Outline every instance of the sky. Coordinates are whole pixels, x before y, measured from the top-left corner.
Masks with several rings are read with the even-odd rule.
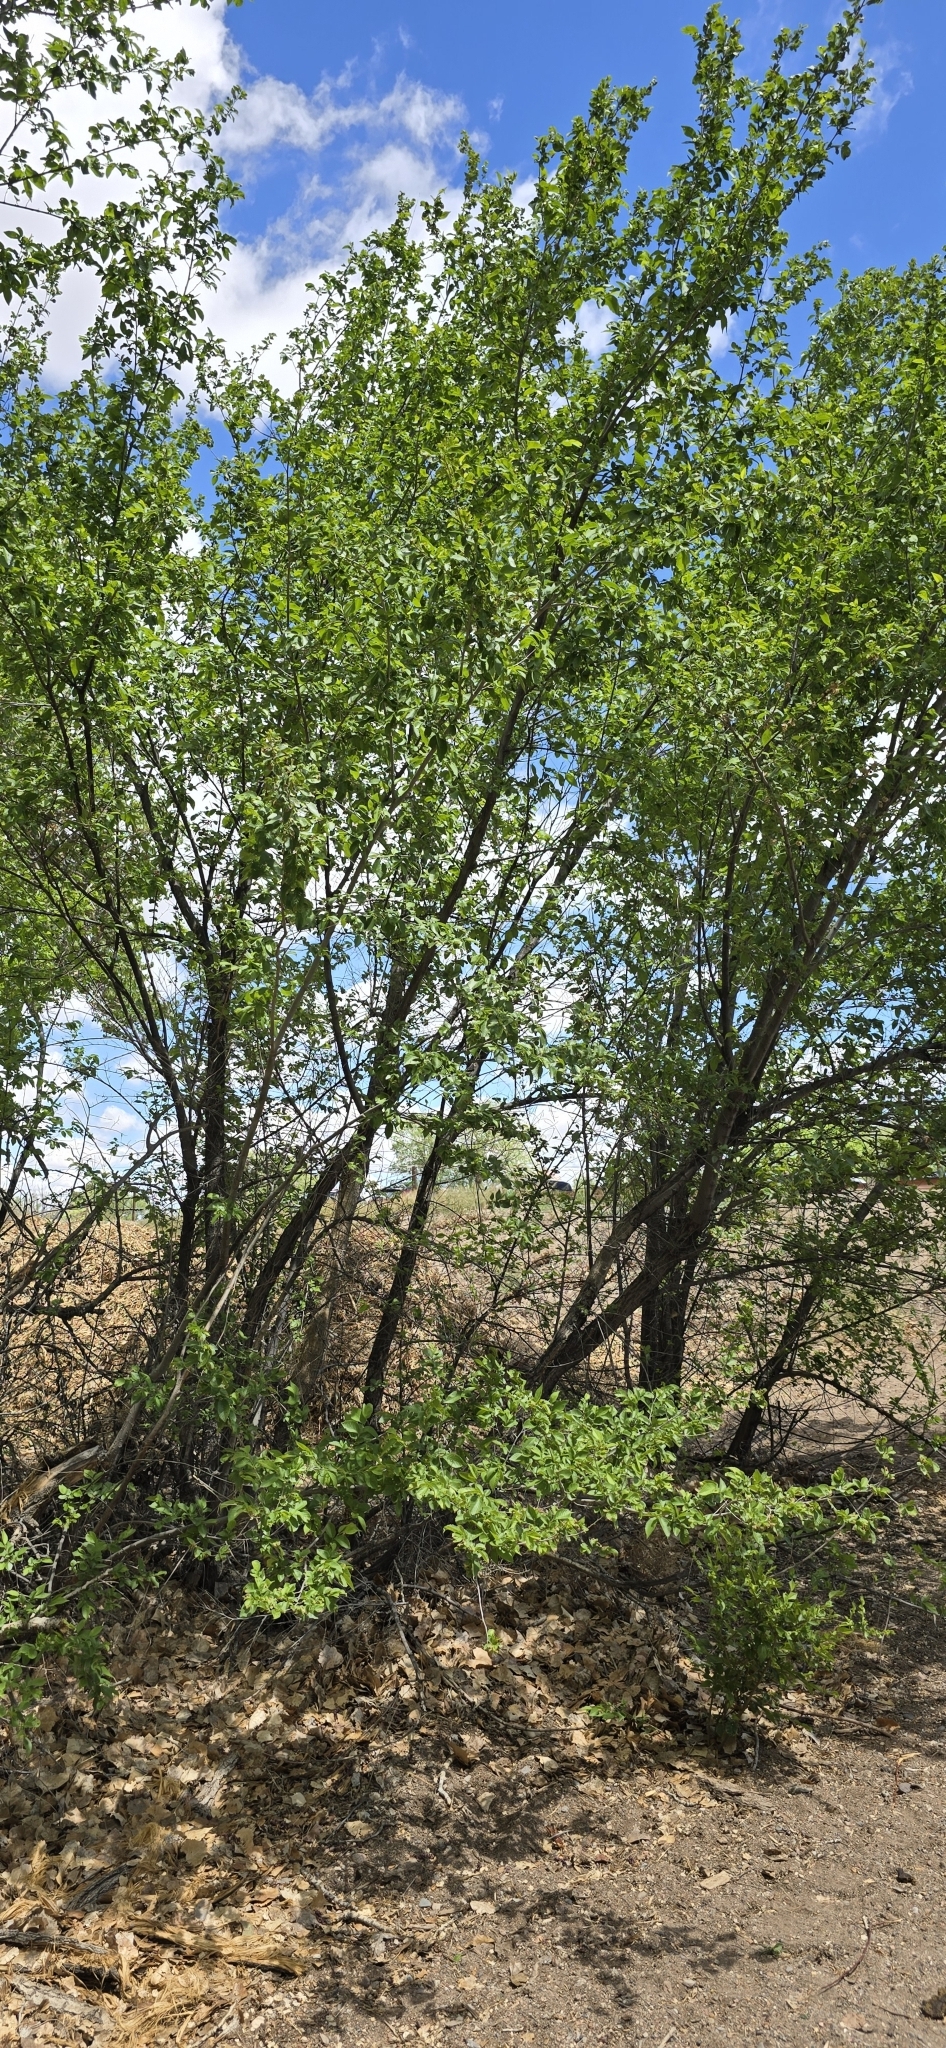
[[[214,309],[214,324],[235,347],[251,345],[269,330],[283,335],[303,309],[306,279],[337,258],[343,246],[389,219],[400,190],[416,196],[457,187],[457,138],[466,126],[492,166],[527,176],[536,135],[551,125],[562,127],[586,107],[591,88],[605,73],[621,84],[656,81],[652,115],[634,151],[634,183],[660,182],[681,150],[680,128],[692,113],[692,43],[682,30],[701,15],[690,0],[484,0],[353,0],[342,6],[318,0],[248,0],[238,9],[213,0],[209,11],[174,10],[173,35],[187,42],[195,66],[194,97],[204,104],[235,82],[248,93],[229,131],[226,153],[247,194],[234,219],[240,242]],[[942,109],[946,75],[946,0],[882,0],[866,16],[877,76],[873,105],[862,116],[849,162],[837,165],[792,216],[795,246],[826,241],[836,269],[895,264],[927,256],[946,243],[946,155]],[[759,71],[779,25],[806,21],[809,47],[822,36],[838,9],[815,0],[786,8],[779,0],[751,0],[741,15],[748,70]]]

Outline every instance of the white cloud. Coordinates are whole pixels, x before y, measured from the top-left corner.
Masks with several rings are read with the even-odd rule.
[[[382,131],[402,132],[417,144],[427,149],[455,132],[463,119],[463,105],[457,98],[433,90],[401,74],[390,91],[379,99],[339,97],[345,88],[345,79],[325,80],[307,97],[297,85],[268,76],[256,78],[246,88],[246,97],[237,110],[227,136],[228,153],[236,163],[282,146],[314,156],[340,135],[361,130],[367,133]]]
[[[208,307],[208,323],[232,351],[243,354],[261,350],[260,366],[276,382],[284,376],[279,357],[287,335],[303,321],[310,281],[339,261],[345,248],[390,222],[401,191],[423,197],[439,189],[449,209],[454,210],[462,197],[458,188],[445,187],[433,164],[404,145],[391,142],[352,167],[342,190],[329,193],[330,205],[307,219],[295,215],[275,221],[262,236],[238,243]]]
[[[913,89],[913,77],[903,62],[904,50],[901,44],[893,41],[871,47],[870,54],[874,69],[874,77],[870,100],[856,120],[855,131],[859,142],[863,143],[884,132],[892,112],[901,99],[909,96]]]
[[[733,316],[716,324],[709,330],[708,337],[709,349],[711,360],[718,362],[729,353],[737,336],[739,323]]]
[[[577,325],[584,345],[593,357],[599,356],[608,345],[611,337],[611,328],[614,316],[610,311],[593,300],[589,300],[581,306],[577,319]]]
[[[457,206],[460,192],[449,184],[465,110],[460,99],[401,73],[387,91],[373,95],[355,90],[350,72],[322,80],[310,95],[293,82],[252,73],[226,22],[225,0],[213,0],[205,11],[179,3],[155,15],[146,32],[165,54],[186,47],[193,73],[180,95],[186,103],[206,112],[238,83],[246,93],[225,133],[222,148],[236,174],[251,189],[261,172],[287,171],[295,186],[290,201],[259,236],[241,238],[207,310],[211,326],[234,352],[257,348],[270,333],[276,338],[264,362],[269,374],[277,374],[280,347],[305,310],[307,283],[338,261],[344,249],[390,221],[402,191],[419,201],[442,189],[448,206]],[[48,365],[51,381],[64,382],[80,366],[80,337],[96,309],[93,279],[79,276],[72,280],[52,319]],[[88,118],[89,108],[71,100],[62,108],[68,123],[78,132]],[[102,203],[106,194],[91,183],[75,195],[90,206]],[[125,111],[133,110],[137,92],[124,95]]]

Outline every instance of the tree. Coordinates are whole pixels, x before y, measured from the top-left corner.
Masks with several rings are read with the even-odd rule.
[[[627,200],[628,156],[647,96],[603,84],[569,134],[544,138],[530,204],[468,154],[463,207],[410,209],[319,285],[290,351],[292,396],[207,352],[198,387],[230,442],[204,508],[190,484],[205,429],[172,375],[167,302],[135,284],[118,374],[89,373],[55,400],[22,379],[9,393],[0,453],[0,535],[9,563],[0,626],[7,745],[0,808],[0,860],[67,945],[74,985],[107,1043],[136,1068],[142,1163],[164,1260],[153,1312],[88,1467],[113,1475],[95,1535],[130,1497],[152,1527],[180,1509],[213,1547],[192,1496],[237,1468],[291,1521],[311,1456],[299,1431],[324,1419],[345,1290],[365,1246],[358,1205],[376,1148],[406,1125],[431,1137],[410,1208],[386,1211],[384,1275],[359,1357],[358,1474],[339,1488],[345,1514],[390,1483],[391,1365],[436,1238],[435,1191],[470,1144],[523,1145],[525,1157],[449,1253],[474,1278],[466,1320],[432,1322],[462,1379],[496,1343],[496,1312],[528,1295],[536,1443],[588,1360],[620,1342],[645,1304],[644,1380],[651,1393],[680,1378],[689,1297],[762,1210],[823,1188],[831,1124],[853,1113],[885,1187],[925,1146],[911,1107],[912,1077],[942,1062],[935,981],[910,932],[939,915],[931,802],[939,777],[939,270],[847,287],[797,374],[784,361],[784,324],[823,266],[787,257],[784,212],[837,155],[869,84],[853,6],[809,68],[790,70],[800,37],[784,33],[757,87],[739,73],[739,36],[713,8],[696,40],[697,121],[666,190]],[[576,1189],[552,1204],[541,1115],[551,1109],[581,1147]],[[739,315],[748,325],[736,381],[713,368],[712,330]],[[513,1379],[463,1430],[504,1429],[524,1389]],[[609,313],[609,343],[595,354],[582,325],[591,304]],[[905,515],[918,536],[908,575],[896,550]]]
[[[197,1243],[207,1288],[276,1197],[254,1195],[262,1140],[290,1151],[289,1185],[305,1184],[249,1290],[244,1326],[251,1342],[333,1196],[334,1235],[344,1238],[375,1140],[409,1102],[443,1097],[449,1137],[469,1113],[485,1072],[544,1046],[539,1017],[552,908],[608,820],[624,757],[647,746],[648,696],[638,679],[666,548],[661,476],[674,448],[719,401],[707,351],[714,323],[757,302],[784,247],[783,210],[825,169],[866,89],[853,9],[808,71],[786,71],[797,37],[780,36],[772,70],[757,90],[738,73],[739,38],[713,9],[697,43],[698,125],[666,192],[640,196],[622,219],[627,152],[645,109],[644,94],[600,88],[586,121],[540,145],[537,195],[524,213],[507,178],[489,183],[469,156],[466,202],[455,223],[430,206],[423,240],[411,240],[407,212],[321,287],[293,352],[299,391],[288,403],[242,372],[213,391],[236,451],[219,469],[211,514],[198,525],[184,485],[196,430],[169,428],[173,390],[158,368],[103,388],[86,381],[49,409],[36,394],[11,409],[5,523],[13,562],[4,662],[19,703],[15,752],[32,794],[45,778],[56,829],[37,836],[34,802],[12,801],[6,826],[10,861],[39,875],[55,918],[68,924],[88,961],[87,992],[105,1026],[144,1059],[174,1134],[182,1218],[173,1314],[189,1302]],[[612,344],[597,361],[582,341],[577,311],[592,299],[612,307]],[[797,297],[811,269],[788,264],[776,300]],[[179,552],[192,526],[201,536],[197,553]]]
[[[9,0],[0,17],[0,102],[5,116],[0,148],[0,292],[7,309],[0,351],[0,406],[18,452],[23,448],[20,396],[27,390],[34,420],[43,415],[42,374],[52,305],[76,270],[90,271],[98,287],[98,306],[84,349],[100,368],[120,361],[132,410],[153,382],[200,352],[199,290],[213,281],[231,239],[221,227],[221,209],[237,192],[214,145],[229,108],[221,105],[209,120],[180,106],[175,93],[189,72],[184,52],[165,60],[142,36],[138,23],[148,9],[122,0],[91,7],[86,0],[41,0],[36,7]],[[52,1207],[64,1195],[69,1156],[79,1136],[68,1100],[72,1079],[82,1079],[83,1061],[68,1054],[77,1032],[67,1009],[81,979],[81,951],[34,884],[28,863],[8,872],[0,962],[0,1210],[6,1223],[20,1218],[29,1180],[47,1177],[46,1154],[60,1153]],[[8,549],[17,541],[8,521],[4,562],[14,589],[19,571]],[[5,700],[7,745],[23,705],[15,701]],[[110,179],[123,182],[127,197],[107,196]],[[136,110],[128,102],[137,86],[144,96]],[[22,684],[32,702],[32,675]]]
[[[942,265],[846,282],[835,309],[820,312],[802,373],[776,372],[771,392],[721,398],[716,430],[683,452],[689,475],[699,477],[678,555],[660,596],[668,668],[644,800],[635,799],[591,861],[590,911],[576,917],[571,948],[584,1028],[562,1060],[598,1067],[600,1113],[618,1132],[620,1190],[615,1221],[548,1349],[543,1368],[552,1377],[587,1355],[643,1307],[644,1382],[680,1379],[688,1288],[717,1231],[738,1218],[761,1173],[773,1202],[772,1161],[783,1161],[793,1203],[795,1158],[832,1129],[903,1155],[905,1172],[939,1156],[943,1021],[929,956],[942,931],[938,802],[943,770],[943,511],[940,493],[944,389]],[[647,1226],[642,1262],[605,1304],[619,1253]],[[848,1186],[860,1162],[848,1152]]]

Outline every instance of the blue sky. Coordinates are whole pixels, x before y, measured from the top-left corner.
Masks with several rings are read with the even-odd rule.
[[[461,98],[471,126],[489,136],[489,155],[499,165],[521,167],[528,161],[535,134],[551,123],[563,125],[585,105],[592,86],[604,73],[633,84],[657,76],[659,86],[649,140],[642,150],[645,177],[661,176],[688,104],[691,45],[682,28],[701,17],[691,0],[590,0],[578,7],[565,0],[405,0],[403,6],[353,0],[341,8],[307,0],[247,0],[230,26],[255,69],[292,80],[309,94],[325,79],[349,79],[352,92],[379,98],[404,71],[429,88]],[[884,0],[868,14],[869,37],[881,72],[878,106],[858,162],[822,205],[831,236],[861,235],[883,261],[895,259],[904,237],[924,251],[943,239],[944,163],[942,101],[946,68],[946,8],[941,0]],[[807,21],[814,35],[821,33],[836,10],[801,4],[797,10],[756,0],[746,8],[731,10],[742,22],[749,64],[761,64],[779,22]]]

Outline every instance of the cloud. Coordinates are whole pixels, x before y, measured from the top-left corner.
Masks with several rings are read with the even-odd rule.
[[[280,209],[259,234],[241,237],[207,309],[210,325],[234,352],[257,348],[267,335],[276,335],[264,366],[277,375],[280,347],[305,310],[307,283],[340,260],[344,249],[389,222],[402,192],[420,200],[442,190],[449,207],[457,204],[455,147],[465,117],[462,101],[401,72],[384,91],[359,90],[354,68],[320,82],[309,95],[293,82],[253,72],[227,24],[225,0],[198,11],[183,0],[147,19],[145,33],[165,55],[185,47],[193,73],[179,92],[183,103],[207,112],[238,84],[245,94],[225,132],[222,147],[232,169],[250,193],[261,177],[280,177]],[[92,277],[73,277],[51,319],[48,375],[57,384],[76,374],[81,362],[80,337],[93,318],[96,300]],[[95,110],[72,94],[64,97],[63,116],[72,132],[80,133]],[[105,189],[88,180],[74,195],[92,208],[105,202]],[[121,99],[122,111],[133,112],[141,89],[134,85]]]
[[[351,94],[347,79],[324,80],[310,96],[272,77],[253,81],[226,143],[238,173],[252,178],[255,164],[287,150],[295,154],[297,183],[289,205],[257,236],[240,240],[208,309],[210,324],[232,350],[247,351],[275,336],[262,361],[270,376],[279,376],[279,355],[286,336],[303,317],[309,282],[341,259],[343,251],[389,223],[402,193],[419,201],[441,190],[449,209],[459,205],[460,189],[449,181],[464,110],[460,100],[401,74],[389,90],[375,97]]]
[[[281,147],[316,156],[341,134],[360,131],[402,133],[415,143],[427,149],[455,133],[463,119],[463,103],[452,95],[440,93],[401,73],[391,90],[379,98],[342,98],[346,80],[324,80],[308,97],[298,86],[266,75],[252,80],[227,132],[227,152],[236,165]]]
[[[738,318],[732,316],[714,325],[708,332],[709,352],[712,361],[719,362],[728,354],[737,338],[740,324]]]
[[[614,315],[592,299],[581,305],[576,323],[584,345],[593,357],[598,357],[609,344]]]
[[[913,76],[903,63],[904,51],[902,44],[893,41],[873,46],[870,53],[874,74],[870,100],[858,116],[854,126],[858,142],[864,144],[883,132],[896,105],[913,91]]]
[[[280,357],[287,335],[303,321],[310,282],[340,261],[346,247],[356,245],[391,220],[401,192],[422,197],[441,190],[448,209],[454,210],[462,200],[459,188],[446,185],[438,163],[394,138],[348,166],[344,179],[332,186],[314,183],[289,213],[273,221],[262,235],[238,241],[218,286],[207,305],[208,322],[232,352],[261,352],[260,363],[265,373],[278,382],[283,375]]]

